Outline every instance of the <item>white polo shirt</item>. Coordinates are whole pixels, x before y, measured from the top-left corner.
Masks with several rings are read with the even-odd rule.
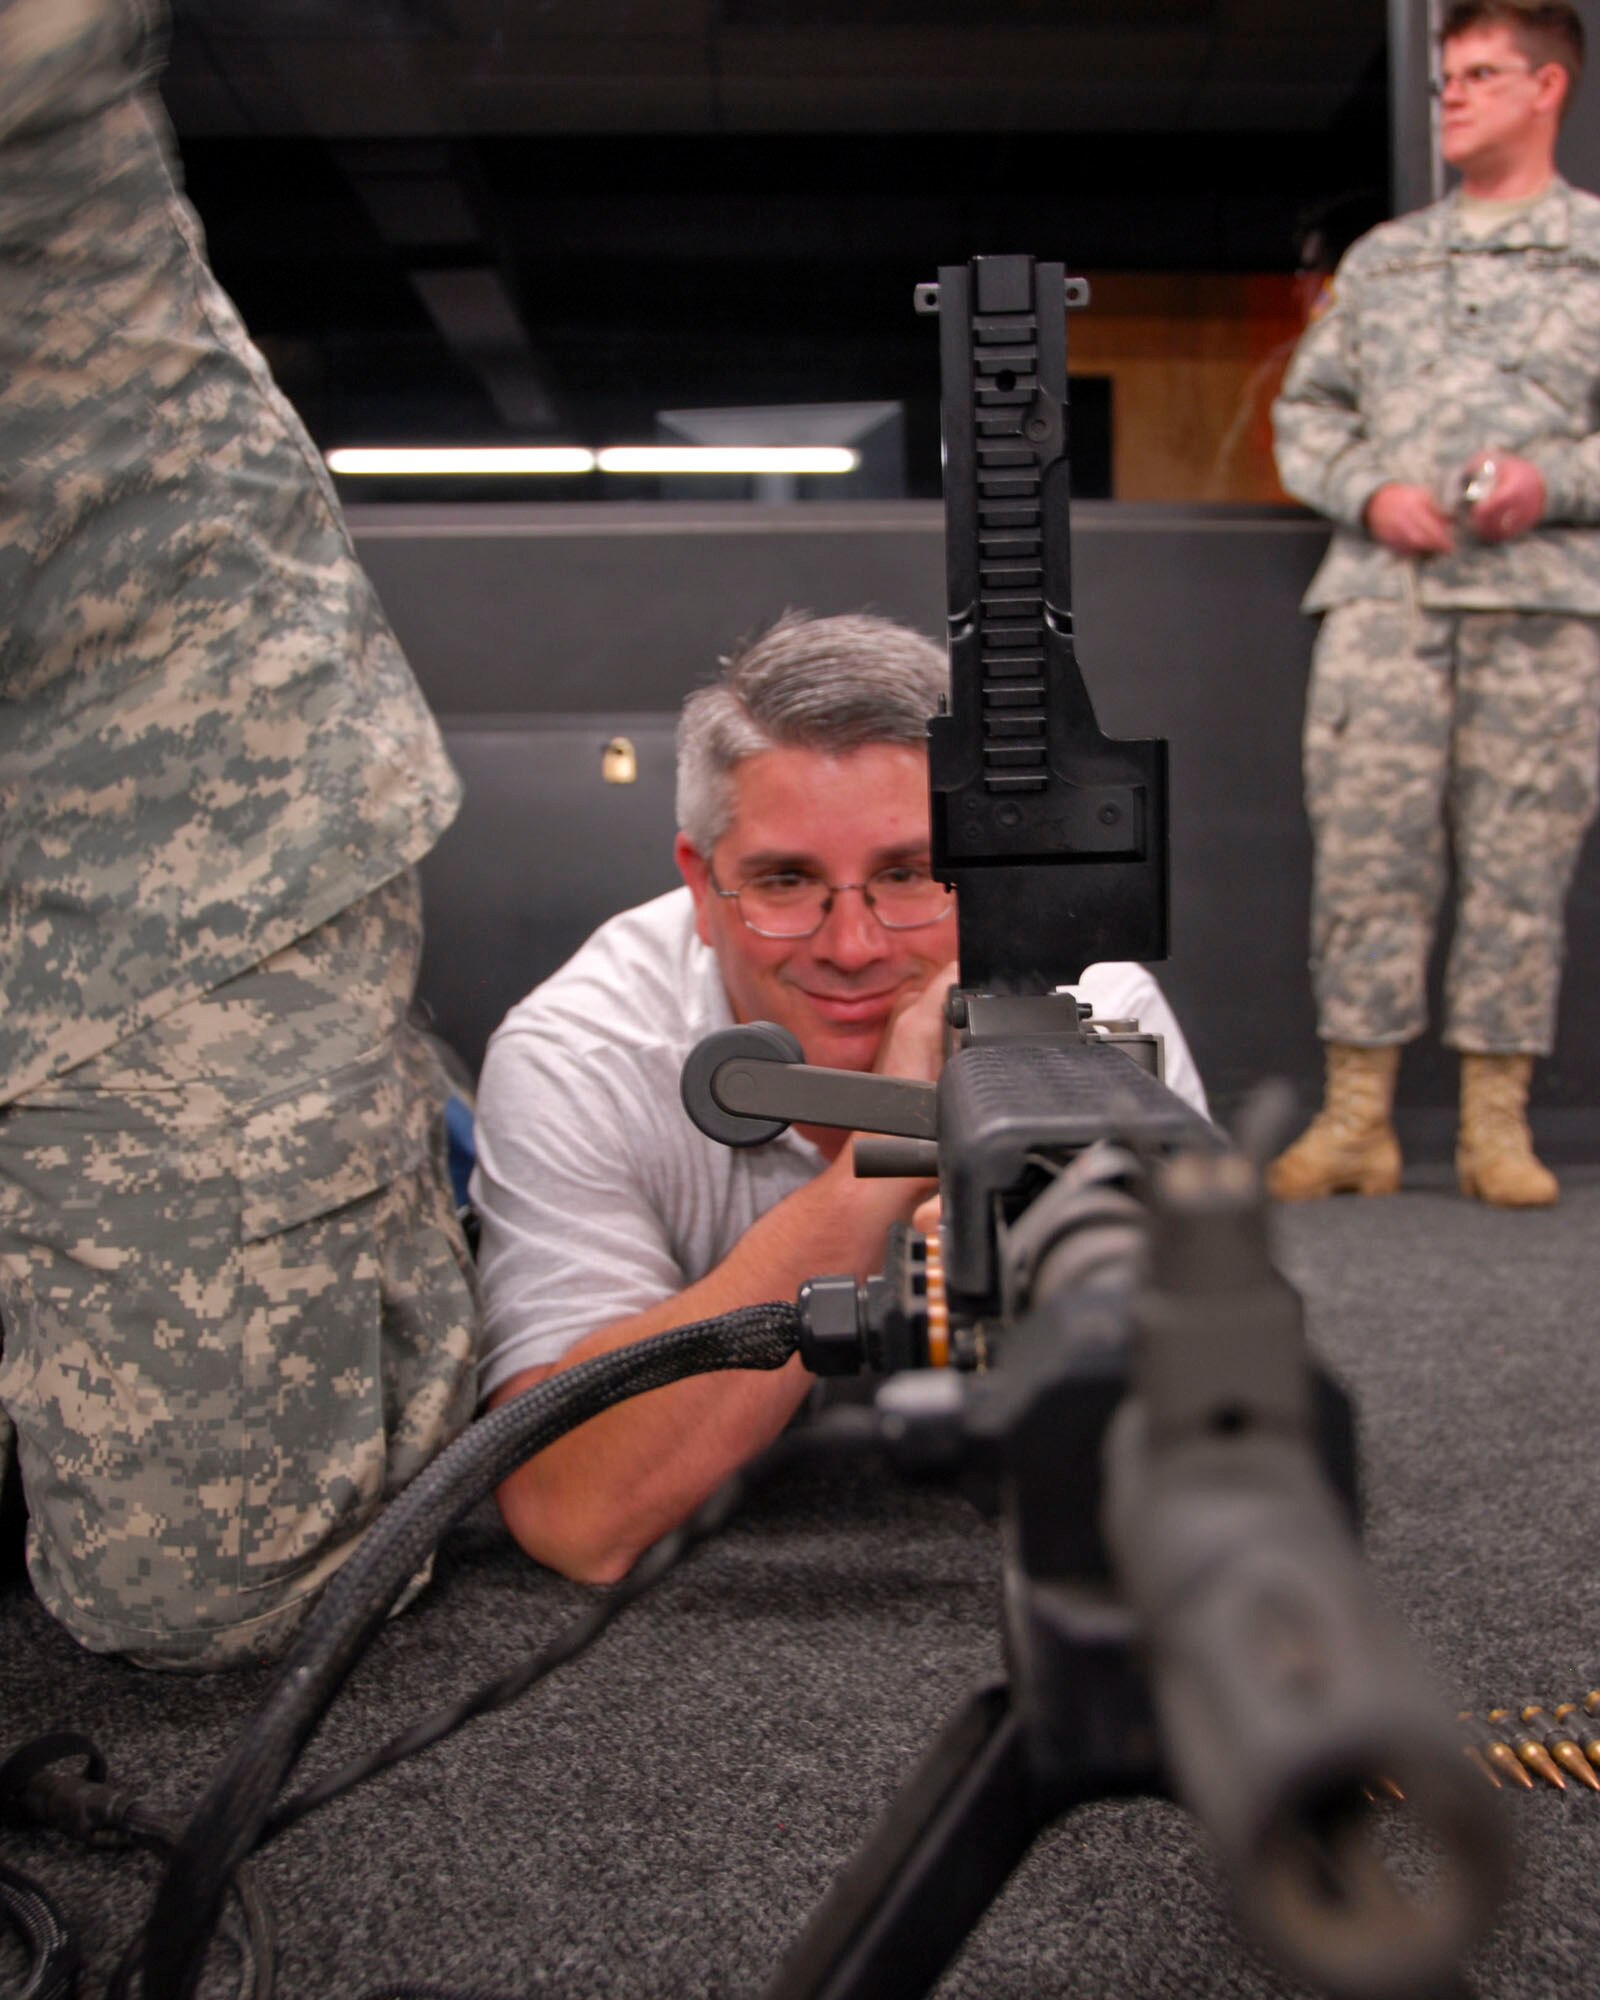
[[[483,1226],[478,1259],[485,1294],[480,1398],[522,1370],[555,1362],[583,1336],[674,1296],[718,1265],[762,1213],[817,1174],[826,1162],[816,1147],[792,1130],[759,1147],[734,1149],[705,1137],[683,1111],[678,1080],[690,1049],[734,1019],[713,954],[695,935],[693,899],[682,887],[607,921],[571,959],[510,1011],[490,1042],[478,1089],[476,1168],[471,1193]],[[1151,974],[1133,963],[1091,965],[1073,991],[1103,1017],[1131,1019],[1164,1038],[1167,1084],[1205,1116],[1205,1094],[1182,1031]]]

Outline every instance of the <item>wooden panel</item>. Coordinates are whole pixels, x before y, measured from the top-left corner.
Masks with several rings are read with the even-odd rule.
[[[1072,372],[1110,377],[1113,384],[1113,497],[1120,500],[1263,502],[1285,499],[1271,462],[1269,406],[1301,328],[1290,274],[1216,274],[1114,273],[1091,276],[1093,302],[1090,310],[1073,316],[1068,331]]]

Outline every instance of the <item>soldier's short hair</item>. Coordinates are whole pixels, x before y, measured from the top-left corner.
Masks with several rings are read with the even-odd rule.
[[[679,827],[700,853],[707,856],[733,820],[733,770],[748,758],[774,748],[805,748],[838,755],[879,742],[925,746],[927,724],[949,687],[945,651],[920,634],[881,616],[863,613],[818,618],[800,610],[788,612],[721,661],[717,681],[692,693],[685,702],[677,733],[677,818]]]
[[[1568,0],[1456,0],[1446,10],[1439,33],[1440,45],[1472,29],[1507,27],[1527,60],[1537,68],[1555,62],[1567,73],[1567,87],[1560,114],[1566,116],[1582,76],[1585,56],[1585,32],[1581,17]]]

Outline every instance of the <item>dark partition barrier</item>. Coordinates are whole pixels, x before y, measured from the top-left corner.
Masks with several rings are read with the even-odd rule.
[[[738,637],[788,605],[829,612],[870,607],[939,635],[943,619],[942,513],[936,505],[861,503],[831,506],[352,508],[358,546],[452,742],[469,786],[463,817],[424,867],[431,933],[423,986],[442,1026],[474,1062],[492,1021],[607,913],[671,884],[671,715]],[[1298,735],[1313,626],[1297,605],[1326,538],[1320,523],[1287,511],[1082,503],[1075,514],[1075,596],[1080,656],[1104,726],[1113,733],[1168,736],[1172,771],[1173,957],[1162,971],[1217,1101],[1226,1108],[1257,1077],[1284,1073],[1311,1096],[1320,1064],[1304,970],[1309,844],[1300,798]],[[1560,1052],[1538,1078],[1542,1136],[1555,1152],[1585,1151],[1600,1090],[1600,1060],[1591,1031],[1598,871],[1588,854],[1574,893]],[[1455,1067],[1429,1039],[1407,1054],[1400,1093],[1413,1132],[1426,1145],[1447,1135]],[[601,749],[617,734],[634,738],[639,776],[632,787],[604,782]]]
[[[427,936],[420,990],[438,1030],[476,1069],[489,1035],[511,1005],[570,956],[604,917],[674,887],[679,880],[673,861],[674,717],[617,712],[610,716],[476,718],[446,725],[449,748],[466,787],[461,814],[423,864]],[[619,763],[634,774],[629,782],[613,781]]]

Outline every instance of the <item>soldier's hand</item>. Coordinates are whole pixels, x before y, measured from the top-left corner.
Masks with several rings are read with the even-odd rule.
[[[1486,542],[1504,542],[1530,532],[1543,517],[1547,500],[1543,477],[1532,464],[1515,456],[1495,454],[1496,475],[1489,493],[1472,509],[1469,519],[1473,533]]]
[[[943,1061],[944,1013],[947,990],[960,976],[956,959],[934,971],[920,989],[903,999],[889,1019],[874,1068],[880,1074],[926,1081],[936,1081]]]
[[[1451,521],[1427,487],[1393,481],[1378,488],[1366,505],[1365,526],[1373,538],[1398,554],[1417,555],[1452,552],[1456,543]]]

